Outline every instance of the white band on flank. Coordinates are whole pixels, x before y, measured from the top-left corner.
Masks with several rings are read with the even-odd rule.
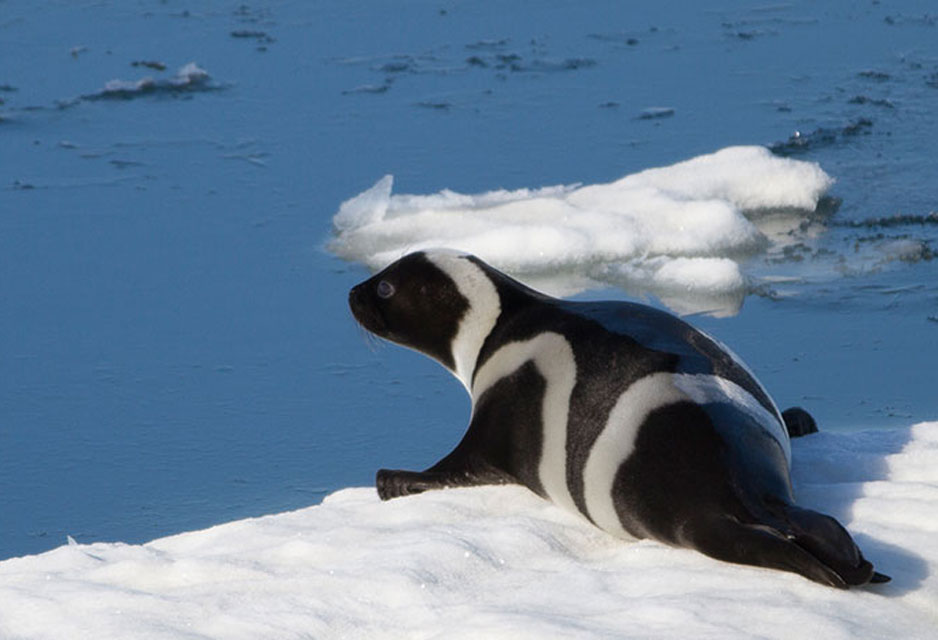
[[[610,413],[606,425],[593,445],[583,471],[584,497],[588,515],[597,526],[611,534],[628,539],[634,537],[624,529],[615,508],[612,496],[614,478],[620,466],[632,453],[638,431],[649,413],[659,407],[683,400],[688,397],[672,383],[673,373],[656,373],[637,380],[620,396]]]
[[[427,258],[452,279],[460,293],[468,302],[468,308],[460,323],[457,334],[452,340],[451,349],[455,365],[455,375],[471,393],[471,383],[478,355],[485,340],[494,327],[501,311],[500,300],[496,287],[481,268],[458,251],[426,251]]]
[[[781,413],[774,401],[761,384],[755,374],[743,360],[727,345],[704,331],[697,329],[700,333],[713,342],[733,359],[735,363],[748,373],[754,383],[762,390],[763,394],[768,400],[779,422],[784,423]],[[786,430],[784,440],[788,440],[787,432]],[[788,445],[782,445],[787,447]]]
[[[684,374],[656,373],[637,380],[620,396],[609,415],[606,425],[593,445],[583,471],[584,495],[588,515],[597,526],[614,535],[626,538],[633,537],[622,526],[613,501],[613,487],[615,476],[623,462],[632,454],[639,429],[651,412],[661,407],[677,402],[689,400],[697,404],[728,402],[744,409],[780,443],[790,467],[790,443],[779,418],[768,411],[750,394],[735,383],[719,377],[705,374]]]
[[[577,371],[572,347],[564,337],[557,333],[545,332],[527,341],[509,343],[499,349],[481,368],[475,378],[472,394],[474,405],[484,392],[499,380],[511,374],[528,362],[533,362],[545,380],[545,388],[542,403],[542,448],[538,473],[543,489],[551,500],[575,513],[579,512],[572,498],[567,482],[567,452],[566,445],[570,399],[576,380]]]
[[[791,455],[790,440],[784,423],[776,408],[774,412],[768,411],[754,396],[734,382],[721,377],[703,374],[674,374],[674,385],[682,390],[697,404],[704,404],[729,400],[735,405],[745,409],[780,445],[784,453],[789,470],[791,465]]]

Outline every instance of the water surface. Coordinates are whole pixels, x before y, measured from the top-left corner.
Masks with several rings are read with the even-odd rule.
[[[730,1],[708,10],[690,2],[656,3],[636,9],[619,3],[369,2],[262,2],[225,6],[209,2],[84,3],[0,1],[0,455],[0,558],[48,550],[73,538],[135,542],[233,519],[310,505],[338,487],[371,484],[375,468],[429,466],[460,438],[469,406],[458,383],[427,359],[394,347],[373,347],[346,312],[345,292],[367,272],[324,251],[339,204],[390,172],[404,193],[468,192],[606,181],[736,144],[762,144],[821,165],[835,180],[834,203],[785,253],[756,256],[747,268],[767,283],[734,317],[693,319],[745,357],[781,405],[803,404],[830,430],[897,426],[937,416],[932,370],[938,351],[938,280],[935,267],[938,32],[928,3],[790,3],[760,6]],[[586,295],[626,297],[630,292],[604,291]]]

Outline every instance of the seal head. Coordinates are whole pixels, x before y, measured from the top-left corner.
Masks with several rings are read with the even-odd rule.
[[[452,346],[461,321],[469,309],[469,302],[460,292],[453,279],[432,261],[426,254],[421,252],[408,255],[352,289],[349,294],[349,305],[354,316],[364,328],[377,336],[423,353],[435,359],[451,370],[455,370],[455,361]]]

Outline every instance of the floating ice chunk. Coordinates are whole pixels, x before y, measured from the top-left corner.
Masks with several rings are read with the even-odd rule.
[[[123,93],[144,92],[150,90],[156,86],[155,80],[150,77],[145,77],[139,80],[131,81],[116,79],[108,81],[101,93],[104,94],[116,94]]]
[[[190,62],[179,69],[175,77],[171,82],[177,86],[183,86],[203,83],[208,80],[210,76],[207,71],[200,67],[195,62]]]
[[[673,258],[660,257],[607,266],[601,280],[628,290],[641,287],[654,290],[659,299],[679,314],[706,312],[717,316],[724,316],[736,312],[743,302],[747,281],[738,264],[729,258],[698,257],[694,258],[679,257]]]
[[[651,120],[669,118],[675,115],[675,110],[670,107],[650,107],[645,109],[639,114],[638,119],[643,120]]]
[[[897,238],[885,242],[880,245],[879,249],[886,261],[898,260],[908,262],[918,262],[924,259],[931,257],[932,253],[925,242],[919,239]]]
[[[368,190],[342,203],[338,212],[332,220],[337,230],[342,230],[364,226],[381,220],[384,216],[387,209],[393,184],[393,176],[386,175]]]
[[[811,212],[832,181],[817,164],[773,156],[765,147],[732,147],[667,167],[646,170],[607,184],[554,186],[539,189],[497,190],[472,195],[443,190],[433,195],[391,195],[392,177],[387,176],[365,192],[343,203],[334,218],[335,236],[328,246],[336,255],[379,269],[410,251],[440,246],[469,252],[551,293],[568,295],[585,288],[613,285],[678,300],[673,306],[689,311],[704,310],[689,302],[701,296],[741,302],[747,282],[737,261],[767,249],[772,243],[756,224],[766,210]],[[745,214],[758,211],[752,220]]]
[[[753,146],[735,146],[666,167],[650,169],[626,177],[612,184],[627,187],[642,185],[657,188],[676,198],[691,200],[722,200],[744,211],[791,208],[809,211],[814,210],[819,199],[833,184],[833,180],[815,163],[776,156],[765,147]]]
[[[677,258],[666,263],[655,276],[656,281],[663,286],[683,287],[705,291],[718,291],[728,288],[742,288],[745,283],[737,263],[727,258]]]
[[[195,62],[190,62],[179,69],[173,78],[157,80],[149,76],[133,81],[116,79],[108,81],[100,92],[84,95],[80,99],[89,100],[132,99],[140,96],[163,93],[168,94],[173,94],[185,92],[208,91],[220,88],[217,84],[213,84],[207,71],[200,67]]]

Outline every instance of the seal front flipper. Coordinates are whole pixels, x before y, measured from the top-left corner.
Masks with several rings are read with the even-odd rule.
[[[819,432],[816,422],[810,413],[800,407],[792,407],[782,412],[782,415],[789,437],[793,438]]]
[[[508,484],[516,481],[506,474],[493,470],[471,471],[467,469],[453,470],[436,470],[436,466],[430,469],[422,472],[413,471],[380,469],[376,475],[376,486],[380,500],[385,500],[420,493],[426,491],[446,488],[463,487],[492,484]]]

